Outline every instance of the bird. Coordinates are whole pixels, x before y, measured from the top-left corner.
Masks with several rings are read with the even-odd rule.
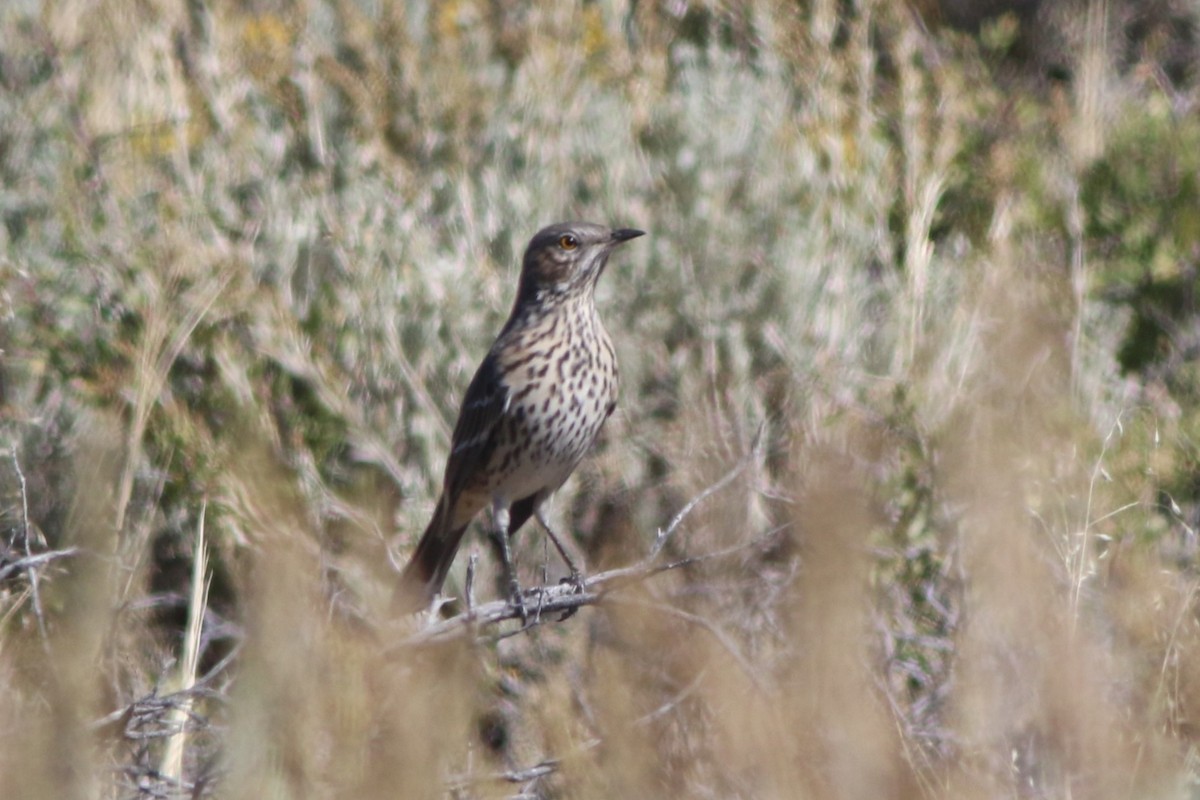
[[[509,540],[532,516],[537,518],[569,569],[572,582],[582,587],[582,574],[545,517],[545,502],[563,485],[593,445],[617,403],[619,383],[618,367],[612,342],[600,319],[594,302],[595,287],[616,247],[646,232],[577,221],[552,224],[535,233],[524,252],[516,294],[508,319],[477,369],[462,400],[443,475],[441,493],[431,519],[401,573],[392,607],[405,614],[428,608],[439,595],[469,523],[484,509],[489,507],[511,599],[525,617],[521,591],[512,562]]]

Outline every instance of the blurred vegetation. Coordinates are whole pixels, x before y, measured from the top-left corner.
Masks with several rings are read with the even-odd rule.
[[[1200,783],[1200,552],[1200,308],[1200,10],[1184,0],[960,0],[707,3],[587,1],[530,5],[508,0],[155,3],[16,0],[0,10],[0,765],[5,797],[1160,797],[1196,797]],[[599,606],[515,636],[396,651],[416,621],[388,619],[395,571],[430,515],[460,394],[508,310],[523,245],[540,226],[574,217],[649,230],[611,263],[599,303],[619,353],[624,395],[599,448],[557,498],[555,512],[597,569],[639,561],[681,506],[742,461],[742,477],[699,506],[667,544],[673,558],[737,549],[615,593]],[[529,584],[557,574],[533,525],[516,542]],[[448,590],[464,592],[465,552]],[[493,568],[477,536],[481,574]]]

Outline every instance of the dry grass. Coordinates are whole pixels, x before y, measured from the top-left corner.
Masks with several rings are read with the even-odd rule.
[[[1146,35],[1144,52],[1117,47],[1142,12],[1116,0],[1039,16],[1071,75],[1050,81],[1047,51],[1009,52],[1024,20],[1003,16],[972,37],[938,25],[931,3],[563,4],[534,8],[511,2],[169,4],[62,2],[0,9],[0,533],[0,782],[9,798],[291,797],[1184,798],[1196,795],[1200,650],[1193,506],[1166,489],[1194,458],[1186,393],[1117,366],[1127,310],[1095,289],[1117,257],[1088,238],[1087,172],[1150,100],[1189,113],[1199,89],[1154,73],[1170,43]],[[603,442],[555,504],[595,571],[641,562],[676,512],[741,462],[743,470],[693,509],[666,540],[660,558],[684,564],[616,588],[572,617],[517,633],[511,620],[439,643],[403,647],[423,621],[390,619],[386,610],[396,568],[431,512],[458,395],[507,309],[523,242],[542,224],[576,216],[649,230],[611,265],[599,298],[622,361],[623,399]],[[517,541],[527,583],[555,582],[558,566],[533,527]],[[475,537],[477,601],[493,598],[493,554]],[[467,551],[450,585],[464,591]]]

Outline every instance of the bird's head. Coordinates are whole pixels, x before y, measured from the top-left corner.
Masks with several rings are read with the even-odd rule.
[[[540,295],[568,296],[591,290],[606,266],[611,251],[621,243],[643,235],[644,231],[628,228],[614,229],[601,225],[583,222],[564,222],[545,227],[534,236],[524,254],[517,302]]]

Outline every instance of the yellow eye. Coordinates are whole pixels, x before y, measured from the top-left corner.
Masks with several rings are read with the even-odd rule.
[[[561,248],[568,251],[576,249],[579,243],[578,239],[573,235],[567,234],[560,237],[559,242],[558,242]]]

